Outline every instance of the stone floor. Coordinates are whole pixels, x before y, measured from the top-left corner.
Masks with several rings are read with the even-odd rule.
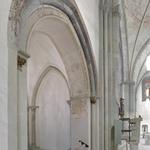
[[[139,149],[137,150],[150,150],[150,146],[144,145],[139,145]]]
[[[150,150],[150,145],[145,145],[145,140],[143,139],[140,140],[139,149],[137,150]]]

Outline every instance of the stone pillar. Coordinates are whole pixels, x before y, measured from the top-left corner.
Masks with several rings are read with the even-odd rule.
[[[105,134],[104,141],[104,148],[102,149],[109,150],[113,150],[114,148],[114,139],[112,138],[113,134],[113,132],[114,120],[118,118],[118,108],[117,101],[119,98],[120,91],[119,87],[121,72],[118,63],[119,62],[121,66],[120,57],[120,49],[119,45],[120,41],[119,36],[119,18],[120,20],[119,11],[119,6],[118,1],[115,1],[115,3],[112,3],[112,1],[104,1],[103,8],[103,35],[103,41],[102,39],[103,49],[103,75],[104,101],[104,130]],[[116,78],[117,75],[117,80]]]
[[[136,113],[135,110],[136,112],[136,107],[135,92],[135,82],[133,81],[127,81],[123,83],[122,84],[122,92],[124,96],[125,100],[125,117],[134,118]],[[131,142],[130,146],[130,150],[137,150],[138,148],[138,144],[132,144]]]
[[[136,111],[135,113],[136,109],[136,105],[135,92],[135,82],[133,81],[131,81],[129,87],[129,105],[130,103],[129,108],[130,117],[133,117],[131,118],[135,117]]]
[[[17,76],[18,86],[18,118],[18,150],[27,150],[28,148],[28,138],[27,133],[28,135],[27,118],[27,100],[27,70],[26,66],[27,58],[29,58],[29,56],[25,53],[21,51],[19,51],[18,54],[17,63],[18,61],[18,72]]]
[[[104,61],[103,59],[104,66],[103,70],[104,76],[103,80],[104,84],[104,119],[104,149],[106,150],[110,150],[111,146],[111,113],[111,103],[110,99],[112,87],[112,61],[111,63],[112,59],[111,55],[112,51],[111,34],[112,23],[110,19],[113,19],[109,16],[111,16],[111,9],[110,11],[111,6],[110,2],[106,1],[105,1],[103,5],[103,28],[104,32],[103,35],[103,42],[104,46],[103,53]]]
[[[138,145],[134,145],[130,144],[130,150],[138,150]]]
[[[90,150],[91,148],[91,105],[90,98],[83,97],[72,97],[71,100],[71,149],[74,150]]]
[[[135,117],[136,106],[134,105],[136,105],[135,96],[135,82],[131,81],[127,81],[125,82],[124,82],[121,84],[122,88],[122,93],[123,97],[125,100],[125,117],[131,117],[131,118]]]
[[[8,150],[18,150],[18,117],[17,114],[18,116],[17,108],[18,110],[17,102],[18,104],[17,97],[17,62],[17,51],[13,49],[12,48],[9,52],[9,57],[8,74],[8,87],[9,85],[8,92]]]
[[[36,112],[38,108],[39,110],[39,106],[32,105],[34,106],[28,106],[28,129],[29,127],[28,132],[28,149],[32,149],[30,150],[34,149],[33,150],[39,149],[41,148],[37,147],[36,138]]]
[[[12,0],[1,0],[0,11],[0,42],[1,40],[0,49],[0,150],[6,150],[10,149],[8,146],[8,143],[11,143],[11,149],[12,150],[16,150],[16,145],[13,145],[13,140],[16,141],[16,135],[14,135],[14,140],[12,137],[10,142],[10,140],[9,134],[10,136],[13,132],[13,130],[11,130],[11,134],[9,128],[10,127],[9,116],[9,98],[8,96],[9,92],[8,79],[9,77],[8,73],[10,73],[8,67],[8,61],[10,61],[8,58],[9,53],[8,55],[9,50],[8,45],[8,23],[9,13],[10,7]],[[14,125],[12,124],[12,128],[16,125]]]
[[[129,87],[127,82],[123,82],[122,84],[121,82],[121,91],[122,95],[121,93],[122,98],[126,99],[124,100],[124,104],[125,108],[124,106],[125,111],[124,109],[125,113],[125,116],[123,117],[128,118],[129,116]]]

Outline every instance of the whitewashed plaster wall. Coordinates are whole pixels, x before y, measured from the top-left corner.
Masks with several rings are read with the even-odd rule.
[[[31,59],[28,60],[28,70],[27,68],[28,73],[27,74],[28,78],[27,83],[28,81],[28,95],[29,105],[32,105],[32,95],[38,80],[43,71],[50,65],[55,66],[61,70],[64,74],[67,79],[66,71],[64,65],[58,52],[55,46],[52,42],[47,35],[41,32],[34,32],[32,36],[31,40],[29,43],[28,49],[28,53],[30,54]],[[38,54],[37,52],[38,49]]]
[[[0,11],[0,48],[0,149],[3,150],[8,150],[8,126],[9,128],[8,121],[8,84],[8,52],[7,37],[8,39],[7,33],[7,29],[8,19],[11,2],[11,0],[6,0],[8,1],[2,0],[1,0]],[[16,128],[12,125],[12,126],[15,132]],[[14,136],[14,142],[16,139],[15,134]],[[12,88],[10,84],[9,88]],[[12,107],[11,109],[13,109]],[[13,102],[13,99],[12,100]]]
[[[98,56],[99,46],[99,4],[98,0],[89,1],[91,0],[89,0],[85,2],[84,0],[77,0],[76,2],[81,13],[86,26],[87,30],[89,34],[93,49],[94,54],[96,58],[97,65],[98,67],[99,54]],[[2,35],[6,36],[7,30],[3,30],[6,29],[7,25],[7,23],[10,1],[8,2],[7,0],[7,2],[3,0],[1,5],[2,7],[1,11],[2,13],[0,15],[4,13],[7,13],[3,15],[3,18],[0,23],[3,28],[1,28],[1,29],[3,33]],[[0,55],[1,56],[3,56],[3,59],[6,58],[6,60],[3,62],[7,63],[7,59],[9,58],[5,57],[7,54],[7,51],[3,51],[3,47],[2,49],[2,55]],[[7,37],[5,37],[3,38],[5,42],[3,44],[5,45],[4,48],[5,49],[7,50],[6,42]],[[5,80],[2,77],[2,83],[5,81],[8,81],[5,75],[4,73]],[[7,73],[7,69],[6,67],[4,71],[2,68],[2,72],[5,73]],[[7,145],[6,143],[6,148],[3,148],[3,150],[7,150]],[[6,8],[7,6],[7,12],[5,9],[5,11],[2,9]],[[113,102],[116,108],[116,106],[115,101],[113,101]],[[3,98],[6,98],[7,94],[5,92],[5,97]],[[16,150],[15,148],[14,149],[12,144],[12,149],[15,150]],[[2,85],[8,85],[6,83]],[[7,111],[5,111],[5,114],[7,114]],[[5,126],[5,128],[7,132],[7,128]],[[109,77],[110,77],[112,75],[111,73]],[[7,117],[5,116],[5,120],[6,119]],[[109,28],[105,28],[106,30]],[[4,137],[3,135],[3,139],[5,139]],[[111,99],[110,97],[109,101]],[[100,106],[103,107],[103,105]],[[96,115],[99,116],[99,114]],[[100,137],[103,138],[103,137],[104,136]],[[4,3],[4,8],[3,6]],[[114,113],[116,116],[115,112]],[[107,141],[110,142],[112,141]],[[109,79],[111,78],[107,78]],[[96,113],[98,113],[97,111]],[[4,129],[3,131],[5,131]],[[13,145],[15,146],[15,144]],[[107,55],[107,52],[106,53]],[[111,61],[110,62],[111,64]],[[3,88],[2,89],[3,91]],[[3,108],[4,110],[4,107]],[[113,119],[112,120],[113,122]],[[7,140],[7,137],[6,138]]]
[[[85,23],[87,29],[91,42],[94,54],[96,59],[96,60],[98,66],[99,46],[99,5],[100,1],[98,0],[85,0],[87,1],[83,0],[75,0],[81,14]]]
[[[39,106],[39,109],[37,110],[36,127],[36,133],[37,147],[38,145],[41,149],[50,150],[48,149],[59,150],[68,150],[71,148],[70,131],[70,107],[68,103],[66,102],[70,99],[69,95],[68,86],[66,83],[66,81],[62,75],[56,70],[50,70],[49,72],[44,78],[42,82],[38,91],[37,102],[37,106]]]

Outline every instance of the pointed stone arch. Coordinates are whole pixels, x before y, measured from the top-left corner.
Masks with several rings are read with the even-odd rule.
[[[45,4],[41,6],[39,5],[34,5],[29,8],[24,7],[25,14],[19,14],[22,16],[21,20],[22,20],[20,25],[17,24],[17,34],[12,34],[11,23],[11,19],[9,23],[9,28],[8,30],[10,31],[9,42],[11,46],[14,49],[21,50],[25,52],[27,52],[27,47],[26,47],[30,33],[34,24],[43,19],[47,18],[51,15],[52,16],[56,19],[60,20],[65,24],[69,24],[69,28],[73,31],[74,37],[79,45],[78,54],[75,56],[79,56],[79,58],[83,62],[81,63],[76,62],[83,65],[78,65],[75,67],[80,68],[78,73],[75,73],[77,74],[79,80],[79,75],[82,75],[82,79],[78,82],[75,82],[76,77],[72,74],[67,75],[69,79],[72,83],[70,85],[72,93],[71,98],[72,100],[78,99],[81,103],[86,100],[87,100],[88,104],[87,104],[89,108],[91,108],[90,103],[91,97],[96,97],[93,99],[96,99],[97,91],[97,74],[94,57],[93,58],[92,50],[89,38],[84,25],[81,18],[80,17],[74,6],[70,3],[65,2],[61,3],[50,2],[49,4]],[[66,67],[66,72],[70,72],[69,70],[73,69],[71,66],[67,68]],[[74,84],[77,84],[81,85],[79,90],[78,91],[78,86],[74,86]],[[64,63],[65,67],[70,64],[69,63],[69,61]],[[91,139],[89,139],[88,144],[91,145]],[[91,130],[89,130],[87,134],[91,134]],[[88,120],[90,127],[92,123]],[[37,17],[33,18],[32,19],[32,15]],[[82,82],[86,84],[82,86]],[[95,100],[92,99],[92,102],[95,102]],[[73,104],[71,105],[77,105],[75,104],[77,103]],[[92,114],[89,114],[89,118],[90,116]],[[68,59],[64,59],[62,60],[66,60]],[[74,81],[72,80],[74,77]],[[20,44],[15,44],[18,43]],[[73,56],[72,59],[74,58]]]
[[[71,103],[72,117],[71,129],[72,135],[72,142],[71,140],[72,149],[74,149],[80,146],[79,140],[84,141],[90,148],[91,146],[91,125],[92,123],[90,117],[91,117],[91,113],[90,98],[92,96],[90,82],[91,80],[89,75],[85,57],[82,47],[75,30],[74,29],[69,19],[63,12],[56,8],[52,6],[43,6],[34,11],[30,17],[28,23],[29,26],[27,27],[29,32],[27,48],[26,48],[28,53],[30,54],[28,51],[28,45],[30,45],[30,41],[32,40],[34,33],[42,34],[47,34],[49,38],[55,46],[60,56],[65,67],[66,73],[68,77],[68,81],[70,89],[69,88],[70,94]],[[80,109],[84,111],[86,112],[80,112],[80,114],[79,115],[77,111],[78,111],[77,106],[82,108]],[[85,127],[85,131],[81,132],[80,128],[83,129],[83,124]],[[78,119],[76,119],[76,115],[78,115]],[[33,141],[34,144],[37,141]],[[65,43],[68,41],[70,43]],[[84,116],[83,118],[80,116]],[[59,33],[62,32],[62,34]],[[32,60],[32,55],[31,58]]]

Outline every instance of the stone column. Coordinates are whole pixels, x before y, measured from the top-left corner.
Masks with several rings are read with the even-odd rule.
[[[104,120],[105,116],[104,116],[105,114],[104,109],[105,111],[104,104],[104,77],[105,79],[104,72],[104,56],[103,58],[104,54],[104,35],[103,37],[104,31],[104,15],[103,2],[102,0],[100,1],[99,16],[99,37],[100,41],[99,48],[100,49],[99,56],[99,76],[98,74],[99,80],[99,91],[101,99],[99,102],[99,114],[98,112],[99,118],[99,130],[100,128],[99,137],[99,149],[102,150],[104,149],[105,141],[105,122]]]
[[[110,150],[111,146],[111,116],[112,112],[110,97],[111,97],[112,83],[112,54],[112,41],[111,37],[112,31],[111,33],[112,25],[112,16],[111,5],[110,1],[104,1],[103,8],[102,7],[103,11],[103,45],[103,61],[104,65],[103,72],[104,76],[103,74],[104,90],[104,136],[104,149],[106,150]]]
[[[12,0],[1,0],[0,11],[0,42],[1,40],[0,49],[0,150],[10,150],[8,144],[11,145],[11,150],[16,150],[16,134],[14,134],[14,138],[13,136],[12,138],[14,130],[16,130],[15,127],[15,122],[13,125],[13,123],[9,121],[9,101],[13,100],[15,99],[9,99],[9,88],[8,84],[11,83],[8,81],[9,75],[10,77],[11,72],[9,72],[8,64],[10,60],[9,61],[8,54],[9,56],[8,35],[8,21],[10,9],[10,7]],[[10,123],[12,126],[12,130],[8,130],[10,129]],[[9,51],[13,51],[12,49]],[[13,144],[13,140],[15,141]],[[16,108],[11,108],[14,109]],[[11,137],[9,136],[12,135]]]
[[[131,81],[129,85],[129,112],[130,118],[134,118],[136,114],[136,111],[135,113],[136,109],[136,105],[135,94],[135,82]],[[131,142],[130,146],[130,150],[138,150],[138,144],[132,144]]]
[[[135,117],[136,111],[135,113],[136,109],[136,105],[135,94],[135,82],[133,81],[131,81],[129,87],[129,105],[130,103],[129,108],[130,117],[133,117],[131,118]]]
[[[36,149],[40,149],[40,147],[37,147],[36,142],[36,112],[38,108],[39,110],[39,106],[38,106],[32,105],[34,106],[28,106],[28,127],[29,129],[30,127],[30,132],[28,128],[28,147],[30,149],[34,149],[32,150]]]
[[[136,106],[134,105],[136,105],[135,96],[135,82],[133,81],[127,81],[125,82],[124,82],[121,84],[122,88],[122,93],[123,97],[125,100],[125,117],[131,117],[131,118],[135,117]]]
[[[28,135],[27,118],[27,100],[27,68],[26,66],[27,58],[29,58],[29,55],[28,55],[22,51],[19,51],[18,54],[17,62],[18,68],[17,80],[18,82],[18,114],[18,150],[27,150],[28,148],[28,138],[27,133]]]
[[[74,150],[91,150],[91,105],[90,98],[82,97],[72,97],[71,100],[71,149]]]
[[[127,81],[123,83],[122,82],[123,93],[125,100],[125,117],[134,118],[136,113],[135,110],[136,112],[136,108],[135,93],[135,82],[133,81]],[[130,143],[130,150],[137,150],[138,148],[138,144],[134,144]]]
[[[8,144],[8,150],[18,150],[18,118],[17,114],[18,109],[17,92],[17,60],[17,51],[14,49],[10,49],[8,57],[9,57],[8,74],[8,106]]]

